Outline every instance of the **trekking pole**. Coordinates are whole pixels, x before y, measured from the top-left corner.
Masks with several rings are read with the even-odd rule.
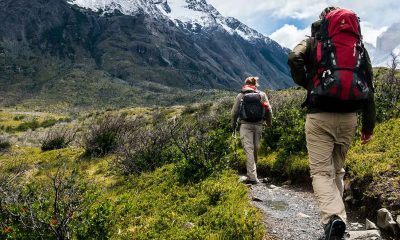
[[[233,133],[234,147],[234,157],[236,164],[238,160],[237,149],[237,128],[239,123],[237,120],[236,123]]]

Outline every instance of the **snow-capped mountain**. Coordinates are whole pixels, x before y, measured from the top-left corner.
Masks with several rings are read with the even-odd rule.
[[[396,23],[390,27],[377,38],[377,46],[375,47],[371,45],[366,45],[366,47],[369,52],[373,66],[386,67],[390,67],[392,59],[391,53],[398,55],[400,55],[400,23]]]
[[[239,90],[245,76],[252,75],[260,76],[260,86],[278,89],[293,86],[287,64],[288,49],[282,48],[279,44],[254,30],[234,18],[222,16],[215,8],[204,0],[29,0],[1,0],[0,8],[0,49],[6,57],[3,75],[0,67],[0,98],[9,95],[23,99],[52,95],[48,92],[58,86],[57,91],[62,92],[59,88],[72,85],[80,92],[93,91],[93,87],[83,83],[93,77],[90,72],[94,71],[103,76],[102,80],[112,78],[113,82],[105,82],[115,90],[110,91],[116,96],[125,96],[131,90],[129,97],[135,95],[139,89],[144,89],[149,96],[158,95],[167,88],[172,94],[174,89],[189,91],[199,89],[220,89]],[[110,93],[102,90],[98,92],[99,96]],[[77,82],[84,86],[75,87]]]
[[[196,33],[202,28],[222,28],[231,34],[236,34],[249,41],[261,39],[266,41],[268,43],[273,42],[269,38],[263,35],[234,18],[222,16],[215,8],[204,0],[68,0],[69,4],[73,4],[86,9],[90,9],[97,12],[101,12],[102,15],[113,13],[117,10],[123,14],[128,15],[146,14],[156,19],[167,21],[170,20],[177,26],[184,27]]]

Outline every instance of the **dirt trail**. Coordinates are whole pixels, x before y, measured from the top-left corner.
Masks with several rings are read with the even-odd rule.
[[[286,186],[281,187],[277,187],[273,185],[265,184],[258,184],[256,185],[250,186],[251,190],[252,203],[257,207],[263,211],[265,223],[270,234],[280,239],[314,240],[319,238],[323,233],[322,229],[319,223],[319,215],[317,211],[316,204],[312,193],[299,188],[298,189]]]
[[[249,185],[253,205],[262,210],[264,214],[264,222],[268,230],[269,234],[280,240],[318,240],[323,234],[323,229],[319,222],[319,215],[317,205],[312,192],[299,187],[287,186],[276,186],[269,184],[262,183],[255,185]],[[353,213],[348,213],[349,222],[347,226],[353,237],[348,237],[347,239],[371,239],[378,240],[383,238],[356,238],[352,231],[357,231],[365,229],[365,219],[360,219]]]

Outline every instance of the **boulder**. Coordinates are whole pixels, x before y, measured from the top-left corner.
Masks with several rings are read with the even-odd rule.
[[[366,219],[366,223],[365,226],[366,230],[374,230],[378,229],[378,228],[375,223],[374,223],[368,219]]]
[[[350,231],[349,234],[350,236],[345,240],[353,240],[370,239],[381,239],[381,235],[379,230],[368,230],[364,231]]]
[[[378,210],[377,221],[377,226],[383,229],[390,231],[394,233],[396,232],[397,223],[393,220],[393,218],[391,214],[387,209],[383,208]]]
[[[400,215],[398,215],[396,221],[399,228],[400,228]]]

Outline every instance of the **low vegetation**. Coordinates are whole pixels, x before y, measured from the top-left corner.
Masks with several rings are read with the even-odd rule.
[[[0,136],[0,153],[8,151],[11,147],[11,143],[8,141],[6,137],[2,136]]]
[[[248,189],[238,182],[237,171],[244,171],[246,159],[239,139],[233,137],[230,127],[230,111],[234,96],[212,102],[189,105],[185,107],[108,109],[82,113],[72,113],[69,117],[45,114],[13,112],[8,110],[0,111],[1,134],[8,137],[0,137],[0,239],[68,239],[260,239],[267,238],[260,213],[248,203]],[[362,203],[378,199],[378,206],[386,206],[395,211],[399,210],[399,147],[397,140],[400,135],[400,118],[398,108],[398,90],[379,83],[376,88],[377,111],[380,115],[373,141],[363,147],[357,139],[350,149],[347,163],[348,181],[360,190],[354,197]],[[280,91],[267,91],[274,109],[273,127],[264,130],[258,162],[258,174],[283,180],[289,179],[296,183],[308,178],[309,172],[304,130],[305,109],[299,108],[305,97],[305,92],[299,88]],[[377,69],[375,73],[375,81],[385,81],[389,75],[387,70]],[[31,139],[42,135],[41,145],[31,145]]]
[[[76,134],[76,131],[67,127],[58,127],[49,130],[44,137],[41,142],[41,150],[44,151],[48,151],[52,150],[65,148],[69,146],[74,139]]]
[[[141,110],[137,113],[108,111],[82,118],[82,125],[77,127],[76,142],[81,144],[66,144],[72,140],[67,135],[67,126],[56,126],[48,131],[42,144],[42,148],[13,146],[10,153],[0,156],[0,171],[2,179],[0,186],[0,238],[13,239],[23,239],[28,237],[32,239],[212,239],[263,239],[265,232],[261,215],[248,201],[248,189],[238,182],[236,174],[230,167],[232,160],[230,152],[229,106],[223,100],[217,103],[197,106],[195,111],[181,110],[174,114],[170,110],[149,112]]]

